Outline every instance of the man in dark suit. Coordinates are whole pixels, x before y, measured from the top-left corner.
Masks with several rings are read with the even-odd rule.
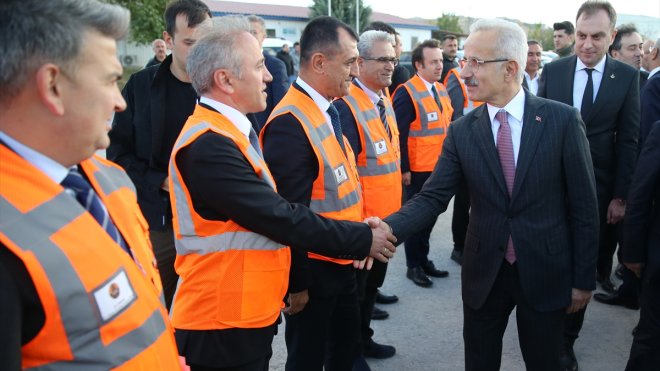
[[[582,118],[586,126],[597,186],[600,222],[599,252],[597,266],[597,280],[606,291],[613,292],[615,288],[610,279],[614,253],[617,243],[616,225],[624,216],[625,204],[637,154],[640,112],[638,70],[607,56],[608,47],[612,42],[615,34],[616,12],[608,2],[587,1],[579,8],[576,20],[576,34],[575,55],[552,62],[544,67],[537,95],[568,104],[580,109]],[[566,352],[562,358],[569,369],[576,369],[577,365],[572,346],[579,333],[584,317],[584,310],[567,317],[565,333],[566,341]]]
[[[167,174],[167,168],[172,148],[177,137],[187,118],[193,111],[197,96],[191,84],[186,68],[188,50],[196,40],[203,23],[210,22],[211,13],[207,5],[199,0],[182,0],[169,3],[164,14],[166,29],[162,34],[172,53],[159,65],[146,68],[132,75],[122,91],[127,107],[126,111],[115,113],[112,129],[109,134],[111,143],[107,151],[107,157],[124,168],[137,188],[138,200],[141,210],[149,224],[150,236],[163,286],[166,306],[169,310],[178,279],[174,269],[175,251]]]
[[[267,104],[265,110],[255,113],[258,127],[254,127],[258,133],[266,122],[273,109],[286,93],[289,87],[287,69],[283,61],[263,51],[266,67],[272,76],[273,80],[266,84]],[[264,18],[254,15],[249,15],[247,18],[251,24],[252,29],[251,32],[259,42],[261,46],[266,35]]]
[[[641,151],[631,186],[624,223],[624,241],[622,253],[624,264],[638,276],[642,279],[641,306],[640,321],[633,342],[626,370],[630,371],[637,370],[656,370],[660,362],[660,221],[660,160],[660,118],[653,125]],[[655,100],[660,100],[660,96],[655,96]]]
[[[265,158],[276,182],[280,194],[289,201],[308,205],[313,211],[334,219],[362,220],[363,203],[355,163],[349,142],[343,137],[338,113],[331,100],[347,94],[352,80],[358,73],[357,35],[349,26],[332,17],[317,17],[308,23],[301,36],[301,60],[299,76],[273,112],[261,134]],[[312,254],[303,254],[292,252],[285,336],[288,351],[286,371],[307,371],[328,370],[350,370],[358,353],[359,317],[355,272],[349,261]]]
[[[642,61],[643,66],[649,73],[649,77],[646,85],[641,94],[641,110],[640,133],[640,145],[643,143],[649,132],[652,124],[660,118],[660,37],[655,42],[651,41],[644,42],[644,55]]]
[[[249,33],[250,26],[245,17],[222,17],[212,32],[200,39],[189,55],[188,66],[193,86],[200,96],[200,102],[182,130],[173,151],[170,170],[171,188],[177,228],[177,269],[182,273],[172,313],[179,350],[193,370],[267,370],[271,353],[271,343],[280,321],[281,304],[287,285],[290,250],[287,245],[333,256],[353,256],[361,258],[373,250],[379,259],[384,245],[394,249],[383,237],[389,234],[380,229],[370,230],[365,224],[324,219],[301,204],[290,204],[275,192],[273,180],[260,154],[261,150],[255,133],[245,113],[263,110],[267,99],[262,89],[271,76],[263,66],[263,58],[258,41]],[[191,241],[195,241],[195,254],[185,254]],[[221,58],[234,53],[234,58]],[[243,237],[228,237],[237,234]]]
[[[449,126],[442,154],[431,176],[420,192],[398,212],[385,219],[400,242],[443,212],[461,182],[465,181],[469,189],[472,210],[464,249],[462,269],[462,290],[464,317],[465,362],[467,370],[498,370],[500,365],[503,334],[511,311],[515,306],[520,344],[527,370],[558,370],[561,344],[561,325],[566,312],[573,312],[587,304],[595,287],[595,260],[597,251],[598,223],[595,183],[585,130],[577,111],[565,105],[536,97],[521,88],[527,49],[525,33],[518,25],[500,19],[481,20],[474,23],[465,45],[466,64],[460,73],[467,86],[469,99],[487,102]]]

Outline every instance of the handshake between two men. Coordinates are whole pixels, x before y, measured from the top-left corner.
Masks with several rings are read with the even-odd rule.
[[[357,269],[365,269],[370,270],[373,264],[373,259],[376,259],[384,263],[388,262],[390,258],[394,257],[394,253],[396,252],[396,246],[394,245],[397,241],[389,225],[377,217],[369,217],[364,220],[372,229],[372,241],[369,256],[362,260],[355,260],[353,266]]]

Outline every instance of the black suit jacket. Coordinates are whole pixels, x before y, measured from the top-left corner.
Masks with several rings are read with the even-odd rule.
[[[264,126],[273,109],[286,93],[288,91],[289,85],[287,70],[283,61],[265,52],[263,54],[265,58],[265,65],[272,77],[272,81],[266,84],[267,101],[267,105],[265,110],[259,113],[255,113],[260,129]],[[256,130],[258,134],[260,130]]]
[[[606,205],[614,198],[626,199],[637,155],[637,143],[639,135],[640,106],[639,93],[639,71],[632,67],[607,56],[603,76],[599,90],[589,115],[584,120],[591,153],[601,207]],[[546,65],[543,69],[539,84],[538,96],[573,105],[573,85],[577,56],[561,58]]]
[[[571,301],[571,288],[590,290],[595,289],[595,266],[598,238],[598,214],[593,171],[584,126],[576,110],[565,105],[536,97],[525,91],[525,104],[521,142],[512,197],[509,197],[494,141],[486,105],[479,107],[449,126],[442,153],[431,176],[420,192],[398,212],[384,220],[392,227],[398,241],[404,241],[414,232],[444,211],[461,182],[466,181],[471,201],[471,214],[464,248],[462,270],[462,291],[464,303],[472,308],[480,309],[489,294],[504,258],[508,237],[511,236],[516,253],[520,284],[527,301],[536,309],[542,311],[556,310],[569,305]]]
[[[624,223],[624,242],[622,252],[624,261],[634,263],[646,263],[655,269],[656,275],[660,266],[660,119],[653,124],[648,137],[643,146],[635,172],[627,205]],[[656,285],[659,281],[655,279]]]
[[[641,94],[641,110],[640,133],[640,149],[643,144],[650,131],[652,125],[655,121],[660,120],[660,73],[655,73],[647,82]]]

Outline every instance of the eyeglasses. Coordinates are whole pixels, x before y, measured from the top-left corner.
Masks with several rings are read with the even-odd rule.
[[[377,57],[379,58],[373,57],[362,57],[362,59],[367,60],[376,61],[385,64],[391,63],[392,65],[396,67],[399,63],[399,59],[395,58],[383,57]]]
[[[473,70],[472,71],[476,73],[478,70],[480,65],[487,63],[501,62],[505,62],[510,60],[508,59],[502,59],[484,60],[480,60],[474,57],[466,58],[465,57],[461,59],[462,64],[464,67],[468,67]]]

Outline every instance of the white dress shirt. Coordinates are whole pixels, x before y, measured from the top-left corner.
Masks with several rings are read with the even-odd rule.
[[[540,74],[537,72],[534,78],[530,78],[532,77],[526,72],[524,72],[526,81],[530,92],[535,95],[537,95],[539,84],[539,80]]]
[[[240,112],[234,108],[204,96],[201,96],[199,102],[203,103],[213,108],[228,118],[228,119],[249,141],[249,136],[252,126],[250,122],[245,115]]]
[[[587,67],[578,57],[574,76],[573,93],[573,106],[579,110],[582,105],[582,100],[587,82],[588,76],[585,70]],[[596,100],[599,89],[603,76],[606,59],[605,55],[594,67],[594,71],[592,71],[593,91],[593,99]]]
[[[433,96],[432,88],[434,85],[434,83],[433,82],[429,82],[424,79],[421,75],[417,74],[424,83],[429,93]],[[438,95],[439,95],[439,90],[438,93],[437,91]]]
[[[381,98],[384,98],[376,92],[373,91],[364,85],[359,79],[359,78],[354,79],[357,83],[368,96],[377,109],[377,105]]]
[[[326,124],[330,127],[332,133],[334,133],[334,129],[332,126],[331,119],[327,111],[330,106],[330,102],[302,79],[301,77],[296,78],[296,82],[312,99],[323,114],[326,120]]]
[[[17,141],[2,131],[0,131],[0,139],[11,149],[24,159],[37,168],[54,181],[59,184],[63,181],[68,174],[69,169],[52,159]]]
[[[495,144],[497,147],[497,134],[500,126],[500,122],[494,116],[502,109],[508,112],[508,122],[511,129],[512,142],[514,153],[514,160],[517,167],[518,156],[520,147],[525,101],[524,89],[521,87],[519,91],[505,107],[500,108],[487,104],[488,113],[491,121],[491,128]]]

